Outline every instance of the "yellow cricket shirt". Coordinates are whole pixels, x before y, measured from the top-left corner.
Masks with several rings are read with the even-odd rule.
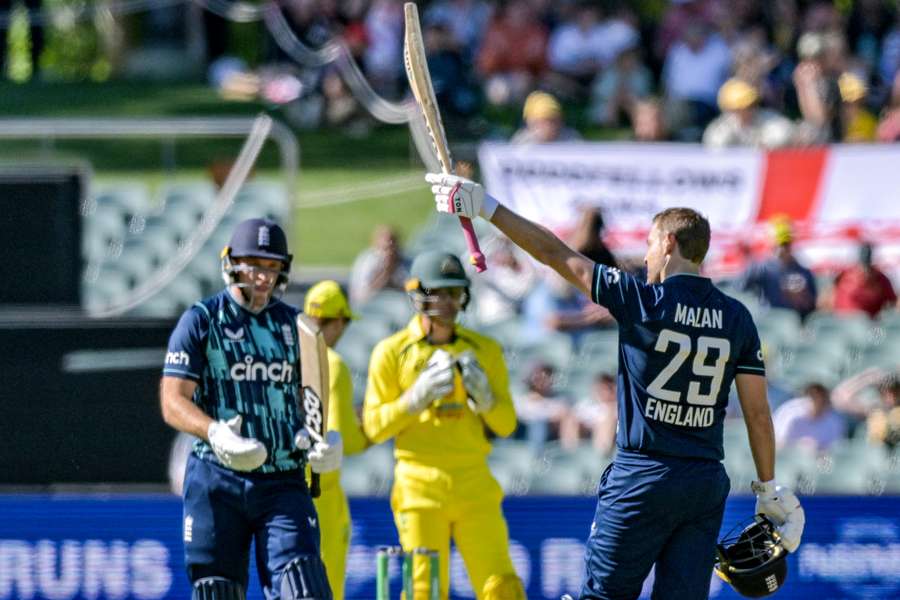
[[[340,432],[342,439],[344,456],[356,454],[363,451],[370,444],[363,432],[353,406],[353,390],[350,370],[337,352],[330,348],[327,350],[330,392],[326,430],[335,430]],[[320,475],[320,484],[323,489],[338,485],[340,478],[340,470],[331,472]]]
[[[395,436],[395,456],[398,461],[410,461],[445,469],[483,465],[490,450],[485,427],[502,437],[510,435],[516,428],[515,412],[509,391],[508,374],[500,345],[492,339],[457,325],[454,340],[449,344],[434,346],[427,341],[420,318],[417,314],[406,328],[378,343],[371,355],[363,415],[364,433],[374,443],[381,443]],[[441,348],[455,357],[470,349],[486,373],[495,398],[494,407],[486,413],[476,414],[469,408],[461,377],[457,372],[454,391],[434,403],[420,414],[410,414],[400,397],[416,380],[435,350]]]

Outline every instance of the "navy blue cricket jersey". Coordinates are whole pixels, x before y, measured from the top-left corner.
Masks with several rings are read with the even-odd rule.
[[[722,430],[730,389],[736,373],[764,375],[765,371],[758,334],[749,311],[741,303],[718,290],[708,278],[687,274],[670,275],[662,284],[648,284],[616,269],[597,264],[593,273],[592,300],[608,308],[619,324],[619,359],[617,397],[619,416],[616,447],[640,453],[719,460],[723,458]]]
[[[251,313],[236,302],[227,290],[196,303],[183,314],[170,337],[163,375],[188,379],[199,383],[192,400],[207,414],[215,420],[226,420],[240,414],[243,420],[241,435],[259,440],[267,447],[268,460],[256,471],[265,473],[298,469],[303,466],[304,455],[294,447],[293,437],[303,424],[303,414],[298,405],[300,374],[297,346],[296,309],[278,300],[273,300],[258,314]],[[193,451],[201,458],[217,462],[207,442],[198,439]]]

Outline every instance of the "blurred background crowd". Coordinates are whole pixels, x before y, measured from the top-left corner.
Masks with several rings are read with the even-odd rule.
[[[878,0],[843,1],[759,0],[651,0],[646,2],[549,0],[437,0],[421,3],[426,48],[437,97],[454,135],[500,136],[492,117],[507,110],[522,117],[523,128],[514,141],[549,141],[579,138],[579,130],[612,129],[615,136],[644,140],[702,141],[711,146],[775,147],[833,142],[896,141],[900,135],[900,19],[895,3]],[[337,37],[345,42],[379,95],[396,99],[405,93],[402,54],[403,0],[294,0],[280,4],[297,37],[314,49]],[[364,116],[334,67],[300,75],[304,83],[299,112],[304,123],[354,124],[364,128]],[[223,19],[207,14],[207,54],[212,74],[237,68],[223,36],[227,26]],[[214,77],[226,89],[240,86],[247,78]],[[286,57],[274,52],[273,63]],[[549,94],[530,97],[535,90]]]
[[[475,160],[474,142],[493,139],[522,144],[604,139],[701,143],[710,147],[775,148],[900,140],[900,10],[897,2],[882,0],[593,0],[432,0],[419,3],[431,76],[456,157]],[[395,103],[409,95],[402,60],[403,0],[285,0],[274,4],[288,29],[273,28],[271,15],[238,23],[242,5],[221,0],[149,1],[138,19],[114,19],[100,9],[85,17],[84,4],[62,0],[29,0],[23,4],[6,4],[7,44],[0,44],[6,77],[14,81],[121,78],[206,80],[226,100],[259,103],[299,131],[335,131],[362,140],[380,135],[379,124],[348,83],[346,60],[322,59],[340,39],[374,93]],[[798,478],[812,471],[841,490],[868,491],[886,453],[870,454],[872,448],[892,451],[900,442],[899,366],[900,325],[895,282],[879,268],[879,247],[860,239],[857,264],[839,272],[812,272],[794,251],[795,227],[788,221],[772,222],[768,256],[750,263],[738,277],[717,282],[749,306],[760,329],[770,377],[770,392],[779,446],[798,449],[782,455]],[[557,277],[543,270],[497,235],[487,247],[490,270],[473,278],[473,299],[465,321],[504,343],[521,425],[516,436],[532,457],[558,449],[572,452],[587,447],[595,471],[597,450],[608,457],[615,447],[616,334],[613,318]],[[357,401],[364,392],[369,353],[375,342],[404,325],[411,314],[403,286],[411,259],[422,249],[460,238],[456,223],[430,223],[418,237],[404,235],[390,225],[367,221],[373,239],[345,276],[352,305],[365,317],[351,326],[339,348],[354,373]],[[602,212],[588,208],[566,237],[571,245],[594,260],[640,273],[640,256],[619,256],[605,244]],[[736,419],[725,428],[731,473],[753,478],[741,423]],[[217,263],[207,260],[206,281],[218,285]],[[305,63],[286,51],[300,44],[308,52]],[[280,206],[273,216],[287,220],[296,207]],[[109,262],[107,243],[101,243],[99,264]],[[184,296],[194,301],[201,291],[195,283]],[[412,190],[423,191],[418,172]],[[114,228],[128,221],[116,214]],[[477,167],[460,164],[466,174]]]

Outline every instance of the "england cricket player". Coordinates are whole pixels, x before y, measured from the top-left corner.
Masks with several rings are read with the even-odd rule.
[[[485,430],[505,438],[515,430],[516,419],[508,387],[508,373],[499,343],[457,324],[457,316],[469,302],[469,281],[457,256],[433,250],[415,258],[406,288],[417,312],[406,328],[380,342],[372,353],[363,415],[364,431],[375,444],[395,437],[395,475],[391,503],[402,546],[408,552],[420,547],[438,551],[440,559],[440,598],[448,598],[450,537],[463,557],[477,600],[525,600],[524,590],[510,559],[507,526],[501,510],[502,490],[489,471],[486,459],[491,447]],[[422,554],[414,556],[414,600],[428,600],[428,562]]]
[[[356,318],[337,282],[326,280],[316,284],[307,291],[304,302],[304,313],[315,319],[321,330],[328,348],[329,400],[326,429],[340,432],[343,442],[343,451],[345,456],[359,453],[369,446],[353,406],[353,390],[350,370],[333,347],[340,339],[350,321]],[[322,534],[321,550],[334,600],[343,600],[346,569],[346,561],[351,532],[351,519],[347,499],[340,484],[340,472],[336,470],[322,475],[321,480],[321,496],[314,501]]]
[[[273,221],[252,219],[239,223],[221,257],[225,290],[195,304],[183,314],[170,338],[161,385],[161,411],[168,425],[198,438],[187,464],[183,492],[184,500],[183,533],[186,569],[192,584],[192,600],[242,600],[246,594],[250,544],[255,541],[257,569],[267,600],[331,599],[331,594],[320,555],[318,519],[305,480],[304,465],[308,461],[314,471],[326,474],[339,468],[342,453],[340,435],[330,431],[326,441],[312,445],[297,401],[300,383],[295,318],[298,312],[275,296],[286,288],[291,261],[284,230]]]
[[[774,482],[774,435],[766,392],[765,370],[758,335],[750,314],[742,304],[719,291],[699,271],[710,242],[708,221],[692,209],[674,208],[662,211],[653,218],[646,256],[647,282],[626,273],[595,263],[569,248],[547,229],[522,218],[485,193],[481,185],[453,175],[428,174],[438,211],[465,216],[486,218],[533,257],[552,268],[612,313],[619,326],[618,413],[617,456],[601,477],[596,513],[587,545],[585,582],[580,596],[584,599],[637,599],[644,580],[655,564],[654,599],[690,600],[707,598],[717,538],[730,483],[723,467],[723,422],[731,384],[736,383],[759,481],[752,484],[758,500],[756,509],[776,523],[785,550],[794,551],[799,546],[805,517],[795,494]]]

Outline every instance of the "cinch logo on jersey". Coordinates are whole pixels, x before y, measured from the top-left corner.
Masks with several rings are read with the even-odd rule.
[[[178,352],[167,352],[165,359],[165,365],[177,365],[190,366],[190,358],[188,354],[182,350]]]
[[[267,381],[283,383],[289,383],[293,382],[294,367],[286,361],[282,361],[270,363],[259,361],[254,361],[253,357],[246,356],[243,361],[233,365],[230,370],[230,376],[235,381]]]

